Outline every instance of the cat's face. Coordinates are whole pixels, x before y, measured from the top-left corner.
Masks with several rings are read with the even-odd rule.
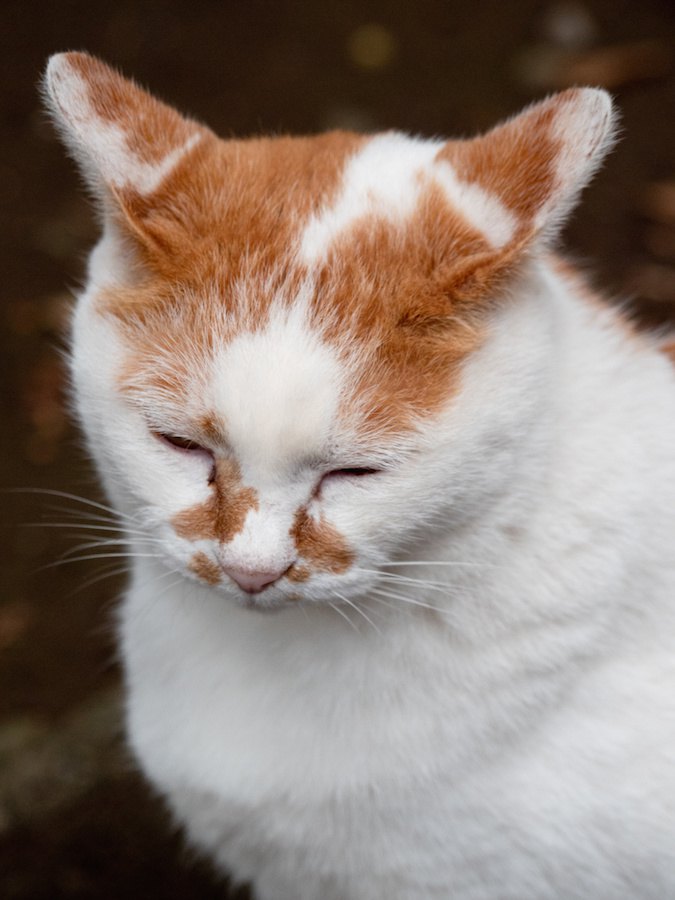
[[[89,283],[75,316],[73,366],[78,409],[108,488],[134,530],[143,530],[146,545],[176,571],[262,608],[303,601],[336,602],[362,591],[384,561],[454,506],[459,521],[471,492],[458,474],[495,450],[489,416],[477,416],[465,398],[472,370],[490,342],[495,302],[519,285],[534,247],[589,176],[608,141],[609,107],[604,95],[590,91],[569,92],[540,105],[482,139],[470,142],[419,141],[394,133],[371,137],[338,133],[313,138],[225,141],[159,103],[90,57],[70,53],[53,59],[46,81],[52,108],[101,199],[105,220],[104,237],[91,258]],[[473,497],[492,479],[478,475]]]

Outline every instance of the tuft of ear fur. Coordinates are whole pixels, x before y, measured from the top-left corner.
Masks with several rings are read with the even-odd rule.
[[[498,231],[501,246],[519,244],[537,238],[547,242],[555,237],[582,190],[589,182],[614,142],[616,132],[615,117],[610,96],[603,90],[591,88],[575,88],[552,96],[534,105],[482,136],[472,140],[448,143],[438,157],[450,161],[461,181],[480,189],[492,203],[497,202],[505,215]]]

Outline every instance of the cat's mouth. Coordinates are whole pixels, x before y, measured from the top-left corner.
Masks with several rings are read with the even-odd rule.
[[[262,613],[278,613],[292,605],[296,605],[300,601],[300,597],[267,597],[242,593],[237,599],[238,605],[244,609],[251,610]]]

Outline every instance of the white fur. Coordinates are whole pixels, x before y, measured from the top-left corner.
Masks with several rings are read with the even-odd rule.
[[[443,189],[449,201],[477,230],[482,232],[493,247],[500,248],[513,238],[518,221],[498,199],[475,183],[462,182],[449,162],[435,159],[443,146],[443,142],[415,139],[395,131],[372,137],[350,160],[345,171],[341,190],[335,202],[311,217],[300,238],[300,258],[310,266],[320,263],[337,237],[366,215],[374,215],[401,224],[414,212],[420,195],[429,179],[437,181]]]
[[[667,360],[645,342],[624,335],[613,313],[593,310],[539,263],[494,323],[493,337],[465,370],[461,395],[420,441],[418,461],[404,464],[385,486],[344,487],[326,500],[332,518],[359,549],[358,566],[371,570],[386,558],[443,561],[458,565],[389,568],[415,581],[376,585],[368,575],[332,577],[333,588],[359,605],[375,626],[344,605],[353,626],[313,598],[332,596],[329,575],[306,589],[307,605],[265,618],[231,604],[219,592],[186,582],[163,590],[161,561],[135,559],[132,587],[121,613],[128,688],[131,744],[149,777],[160,787],[194,843],[242,880],[252,879],[262,900],[469,898],[473,900],[641,897],[659,900],[675,892],[672,852],[675,835],[675,661],[671,646],[675,622],[673,542],[675,535],[675,379]],[[143,479],[157,466],[174,491],[181,485],[169,450],[161,462],[138,443],[135,458]],[[96,452],[109,478],[129,480],[131,471],[116,472],[109,446]],[[292,506],[309,488],[278,488]],[[284,533],[270,514],[268,548]],[[104,406],[112,425],[122,422],[114,405]],[[167,489],[157,481],[155,503],[160,508]],[[84,422],[95,414],[82,399]],[[253,530],[240,538],[250,552]],[[194,476],[194,500],[203,476]]]
[[[90,445],[133,546],[132,582],[119,614],[131,745],[146,774],[166,798],[192,843],[238,879],[252,881],[259,900],[557,900],[569,898],[664,900],[675,895],[675,559],[675,373],[651,342],[629,334],[615,313],[589,304],[540,257],[523,264],[520,280],[493,310],[488,337],[464,366],[458,388],[441,413],[384,449],[343,417],[339,400],[353,380],[358,355],[330,353],[301,306],[241,335],[225,350],[205,359],[195,347],[190,410],[166,395],[131,404],[118,390],[125,342],[95,305],[120,256],[109,231],[93,259],[90,285],[75,316],[73,370],[79,411]],[[261,501],[229,546],[177,538],[171,516],[209,496],[204,459],[177,452],[152,437],[147,419],[164,415],[177,430],[199,411],[217,414],[227,427],[246,485],[255,485]],[[340,200],[311,223],[302,240],[304,259],[319,263],[334,236],[367,209],[399,219],[415,205],[417,166],[429,165],[436,148],[386,135],[351,163]],[[319,572],[300,585],[274,584],[255,602],[277,609],[267,617],[242,606],[242,591],[227,581],[213,588],[190,580],[189,563],[196,549],[235,567],[276,565],[294,551],[287,534],[292,510],[304,504],[344,535],[356,556],[347,572]],[[327,480],[318,496],[315,487],[326,470],[368,464],[369,456],[389,466],[376,476]],[[497,207],[492,242],[508,240],[509,220]],[[492,201],[469,191],[474,208],[490,211]],[[580,185],[588,172],[588,159],[570,181]],[[187,576],[167,583],[168,571]]]
[[[287,473],[287,468],[319,454],[330,435],[338,408],[344,374],[334,351],[308,326],[305,306],[301,303],[288,307],[281,303],[272,306],[265,326],[253,332],[242,332],[218,353],[212,364],[212,390],[208,401],[221,412],[227,428],[229,442],[242,463],[247,481],[256,477],[256,471],[266,471],[268,478],[273,480]]]
[[[285,571],[297,555],[289,533],[298,507],[307,500],[307,485],[314,485],[316,464],[330,445],[341,394],[344,373],[333,351],[308,327],[306,305],[300,301],[290,308],[281,302],[272,306],[265,327],[238,335],[212,361],[212,380],[207,404],[220,413],[234,458],[241,461],[242,481],[258,492],[258,507],[249,512],[243,529],[227,545],[217,548],[216,555],[223,565],[257,571]]]
[[[253,881],[262,900],[469,898],[476,900],[639,897],[657,900],[675,893],[673,842],[675,838],[675,661],[671,647],[675,624],[675,456],[675,378],[667,361],[647,344],[622,334],[613,314],[585,307],[544,265],[536,265],[515,301],[495,319],[493,336],[466,370],[462,394],[434,426],[417,462],[404,465],[381,495],[343,496],[341,525],[359,549],[359,566],[374,569],[388,541],[403,543],[394,558],[441,560],[455,565],[390,569],[446,588],[408,582],[382,588],[439,609],[439,613],[382,595],[366,575],[354,593],[336,577],[335,586],[356,601],[377,628],[348,608],[354,628],[325,606],[310,604],[266,619],[229,605],[213,591],[185,583],[159,597],[143,585],[161,570],[150,560],[139,560],[121,619],[130,692],[129,721],[132,747],[194,841],[239,878]]]
[[[440,142],[416,140],[402,134],[391,132],[372,137],[362,150],[351,158],[344,173],[342,190],[336,202],[311,218],[300,240],[300,256],[303,261],[312,266],[324,258],[333,241],[351,225],[367,214],[380,216],[402,224],[413,211],[423,185],[422,176],[441,146]]]
[[[511,214],[497,197],[484,190],[476,183],[472,184],[460,181],[450,163],[440,160],[433,165],[433,176],[442,186],[450,203],[463,213],[472,226],[483,233],[494,249],[504,247],[514,235],[518,223],[516,217]]]
[[[616,138],[613,109],[609,95],[602,90],[588,88],[579,90],[574,100],[565,104],[553,122],[553,137],[559,142],[556,163],[556,187],[548,202],[543,205],[536,216],[536,226],[549,236],[554,235],[564,221],[577,199],[580,192],[588,183],[597,170]]]

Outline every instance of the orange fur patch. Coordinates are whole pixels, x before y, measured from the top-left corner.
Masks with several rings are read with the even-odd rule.
[[[249,510],[258,508],[258,497],[255,489],[242,486],[240,468],[234,460],[218,460],[215,465],[215,477],[211,485],[212,494],[207,501],[176,515],[171,521],[177,535],[189,540],[208,539],[226,543],[242,530]]]
[[[661,348],[671,359],[675,364],[675,339],[661,346]]]
[[[318,326],[337,349],[355,341],[366,351],[366,362],[344,407],[353,413],[357,408],[363,410],[368,425],[384,434],[408,430],[418,417],[432,414],[447,402],[457,384],[461,363],[484,340],[486,304],[481,301],[511,274],[511,248],[492,252],[483,234],[471,226],[461,214],[447,203],[438,186],[427,185],[415,214],[399,227],[371,216],[355,224],[334,242],[318,278],[312,309]],[[318,325],[328,312],[328,326]]]
[[[222,142],[209,150],[209,159],[190,168],[190,179],[178,196],[190,211],[190,222],[177,222],[171,212],[176,184],[166,197],[154,198],[153,246],[164,248],[145,283],[126,290],[115,290],[102,299],[102,308],[118,317],[134,349],[122,383],[135,383],[139,372],[152,372],[152,385],[182,401],[190,377],[189,364],[180,350],[189,343],[210,356],[214,337],[226,345],[240,330],[264,327],[270,302],[280,294],[291,304],[308,273],[294,256],[299,237],[310,216],[335,198],[346,162],[365,140],[360,136],[335,133],[313,138]],[[367,410],[368,425],[388,433],[410,429],[418,417],[435,413],[451,396],[463,361],[484,339],[485,298],[494,296],[511,275],[523,251],[524,238],[497,249],[450,204],[436,183],[425,184],[416,213],[399,225],[373,215],[356,221],[335,239],[320,268],[313,274],[314,294],[310,304],[315,326],[340,353],[346,333],[368,351],[350,408]],[[226,321],[212,305],[222,303],[231,315]],[[236,294],[242,281],[252,286],[243,299]],[[219,316],[218,333],[214,336],[213,313]]]
[[[149,197],[126,190],[119,194],[128,232],[135,240],[143,261],[136,285],[107,291],[99,298],[100,310],[117,318],[132,350],[121,378],[123,390],[143,392],[153,388],[179,405],[186,399],[195,366],[240,332],[264,327],[271,302],[293,302],[310,275],[314,290],[310,303],[310,324],[341,354],[357,341],[363,362],[341,411],[365,416],[368,429],[383,436],[413,428],[417,419],[438,412],[457,387],[462,363],[484,340],[488,305],[512,275],[533,234],[535,216],[556,190],[556,161],[560,143],[553,133],[556,116],[572,96],[564,94],[473,141],[449,141],[436,156],[452,165],[460,181],[476,185],[501,203],[519,224],[512,240],[498,249],[451,204],[438,184],[420,175],[420,200],[408,219],[399,223],[374,214],[357,219],[337,234],[317,270],[310,273],[298,257],[299,239],[310,218],[336,203],[348,161],[369,139],[339,131],[315,137],[220,141],[207,132],[190,153],[189,165],[177,164]],[[150,144],[157,150],[157,132],[167,134],[167,147],[178,145],[198,127],[86,56],[76,64],[95,89],[97,112]],[[201,423],[211,442],[223,442],[220,429],[204,419]],[[179,520],[180,528],[203,531],[207,528],[195,512],[192,527]],[[145,123],[134,132],[136,118]]]
[[[178,283],[203,295],[205,284],[228,305],[232,303],[232,288],[242,277],[266,285],[266,296],[248,299],[253,316],[264,310],[269,294],[281,285],[298,284],[305,270],[295,263],[291,253],[296,235],[309,216],[334,200],[346,161],[367,140],[363,136],[344,132],[334,132],[310,138],[282,138],[200,142],[190,154],[190,167],[177,167],[151,197],[125,196],[124,201],[135,236],[139,238],[147,265],[164,281]],[[110,307],[124,317],[135,304],[133,294],[120,294]]]
[[[182,116],[174,109],[158,100],[102,62],[86,54],[74,52],[67,55],[69,67],[88,87],[87,100],[92,113],[103,122],[121,128],[128,148],[140,161],[147,163],[161,163],[164,158],[175,149],[184,145],[197,132],[214,137],[209,130],[193,121]]]
[[[213,585],[219,584],[222,579],[222,572],[219,566],[212,560],[207,557],[202,551],[195,553],[187,568],[208,584]]]
[[[280,290],[291,304],[308,273],[293,255],[299,232],[311,215],[334,200],[347,159],[366,141],[362,136],[337,132],[313,138],[285,138],[219,142],[193,157],[189,171],[178,171],[151,199],[140,201],[135,228],[145,266],[139,283],[102,292],[97,300],[101,312],[115,317],[132,350],[119,381],[125,390],[153,388],[182,401],[191,375],[191,363],[180,350],[191,345],[208,358],[217,340],[224,345],[242,330],[264,327],[270,302]],[[242,298],[240,287],[242,281],[252,286]],[[216,333],[213,318],[220,322]]]
[[[290,581],[301,582],[306,581],[313,571],[339,573],[346,571],[355,558],[341,534],[332,526],[324,520],[318,521],[311,517],[305,507],[301,507],[297,512],[290,532],[300,557],[306,561],[307,565],[293,566],[285,575]]]
[[[573,90],[560,94],[543,105],[539,105],[510,121],[498,126],[484,136],[468,141],[449,141],[438,157],[450,162],[461,180],[468,183],[475,183],[502,202],[520,220],[522,229],[527,229],[536,214],[551,197],[556,187],[556,167],[560,144],[552,135],[556,117],[573,96]]]

